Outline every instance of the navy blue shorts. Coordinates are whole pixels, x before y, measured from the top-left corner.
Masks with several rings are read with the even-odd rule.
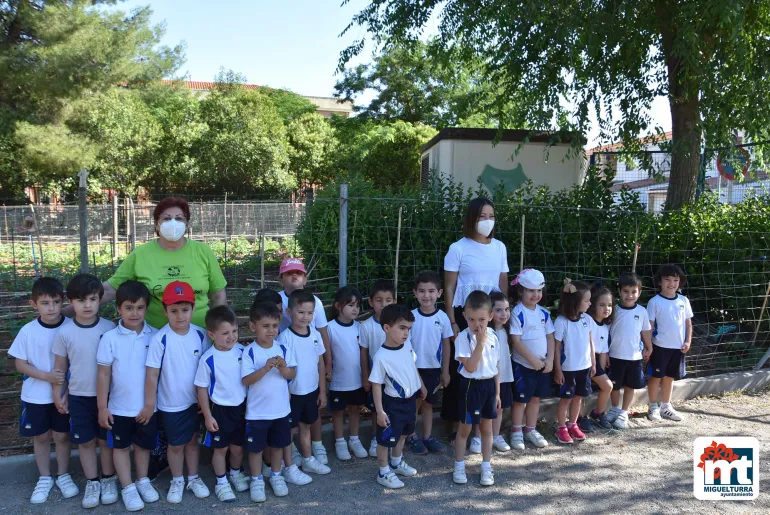
[[[534,370],[515,362],[513,363],[514,381],[513,386],[514,402],[522,404],[526,404],[530,402],[533,397],[542,398],[547,398],[551,397],[551,392],[552,378],[550,373],[547,374],[540,371]]]
[[[513,393],[512,389],[514,384],[510,382],[500,382],[500,389],[501,409],[511,408],[513,404]]]
[[[595,354],[595,360],[596,372],[593,377],[598,377],[600,376],[607,375],[607,371],[602,368],[600,364],[600,354]]]
[[[646,381],[644,377],[642,360],[625,360],[617,358],[610,358],[608,370],[608,374],[613,384],[613,390],[619,390],[625,387],[636,389],[643,389],[646,385]]]
[[[483,379],[469,379],[459,374],[459,382],[460,392],[459,407],[460,411],[463,415],[463,423],[468,424],[479,424],[481,419],[493,419],[497,418],[496,394],[495,378]]]
[[[423,368],[418,370],[419,374],[427,391],[427,395],[424,401],[432,405],[437,403],[438,399],[438,388],[440,384],[441,374],[441,368]]]
[[[46,433],[50,430],[60,433],[68,433],[70,428],[70,418],[68,414],[60,414],[53,403],[45,404],[39,404],[29,403],[22,401],[19,428],[20,435],[24,437],[35,437]]]
[[[660,347],[653,344],[653,349],[648,364],[648,377],[653,377],[658,378],[669,377],[678,380],[685,376],[685,366],[684,353],[679,349],[672,349]]]
[[[393,397],[383,394],[382,397],[383,409],[387,415],[390,422],[389,426],[383,427],[378,424],[376,430],[376,439],[378,444],[388,448],[392,448],[396,446],[402,436],[408,436],[415,432],[416,416],[416,395],[406,399]]]
[[[182,411],[176,412],[157,411],[160,417],[166,433],[168,445],[175,446],[179,446],[184,445],[190,442],[195,434],[199,431],[200,425],[200,417],[198,414],[198,405],[194,404]]]
[[[268,446],[275,449],[281,449],[291,444],[291,429],[288,415],[279,419],[267,420],[246,420],[245,439],[246,439],[245,446],[248,452],[255,453],[260,453]]]
[[[570,399],[574,397],[585,397],[592,393],[590,369],[589,367],[588,369],[576,371],[563,371],[564,379],[564,383],[560,388],[560,397],[563,399]]]
[[[158,417],[156,412],[151,418],[146,425],[140,423],[136,421],[135,417],[130,417],[113,415],[113,420],[112,429],[107,431],[106,438],[108,447],[115,449],[124,449],[130,447],[132,443],[137,446],[143,449],[150,450],[155,449],[158,445],[158,432],[157,423]]]
[[[319,397],[319,390],[317,389],[309,394],[299,395],[290,395],[290,407],[291,411],[289,418],[291,428],[296,428],[301,423],[309,425],[314,423],[319,417],[319,411],[317,402]]]
[[[91,397],[69,395],[70,435],[71,442],[74,444],[84,444],[89,442],[96,438],[103,440],[107,438],[106,430],[99,425],[98,420],[98,415],[97,396]]]
[[[329,411],[343,411],[348,406],[364,406],[367,402],[367,394],[363,388],[349,391],[329,391],[328,407]]]
[[[216,420],[219,431],[211,433],[207,429],[203,441],[204,446],[216,449],[221,448],[225,448],[230,445],[243,446],[245,439],[245,420],[246,404],[245,402],[239,406],[220,406],[216,404],[212,404],[211,409],[212,416]]]

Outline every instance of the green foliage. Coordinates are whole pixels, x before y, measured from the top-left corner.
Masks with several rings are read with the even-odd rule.
[[[316,106],[308,99],[291,91],[284,89],[278,89],[263,87],[259,90],[268,97],[273,103],[277,110],[279,115],[286,125],[304,115],[316,113]]]
[[[336,169],[335,159],[337,155],[339,143],[329,122],[319,114],[314,112],[303,114],[288,123],[287,129],[288,139],[290,147],[290,169],[296,175],[297,184],[320,185],[330,180],[334,177]]]

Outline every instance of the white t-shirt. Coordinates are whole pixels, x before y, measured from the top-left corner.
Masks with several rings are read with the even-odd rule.
[[[248,386],[246,420],[275,420],[285,417],[291,412],[290,403],[290,397],[288,383],[277,368],[272,368],[257,382]],[[240,375],[243,378],[264,367],[268,359],[277,356],[283,357],[289,367],[296,367],[297,363],[291,349],[274,342],[270,348],[265,349],[253,341],[244,351]]]
[[[319,377],[318,370],[319,356],[323,356],[325,349],[320,334],[314,329],[308,326],[308,332],[304,335],[297,334],[290,326],[288,329],[280,333],[275,341],[278,345],[290,348],[296,362],[297,370],[295,378],[289,384],[289,392],[293,395],[305,395],[313,392],[319,388]]]
[[[328,324],[323,304],[317,296],[314,296],[315,300],[315,305],[313,319],[311,322],[311,327],[317,329],[321,329],[327,326]],[[283,307],[283,316],[279,326],[279,332],[283,332],[287,328],[291,326],[291,320],[287,313],[288,305],[288,297],[284,291],[280,291],[279,294],[281,296]]]
[[[443,340],[454,336],[450,320],[444,311],[436,309],[432,314],[423,314],[419,308],[412,310],[415,320],[410,332],[410,340],[417,357],[416,362],[418,369],[442,368]]]
[[[681,349],[684,345],[686,334],[686,320],[693,317],[692,309],[688,298],[682,295],[678,295],[674,298],[670,299],[658,294],[650,300],[647,306],[647,310],[650,322],[653,326],[652,339],[653,344],[663,348],[676,349]]]
[[[245,401],[247,389],[243,384],[241,378],[242,357],[245,349],[243,345],[237,343],[228,351],[217,350],[213,344],[203,355],[199,361],[194,381],[195,386],[208,388],[209,397],[217,406],[239,406]]]
[[[483,379],[494,378],[498,373],[498,363],[500,359],[501,347],[496,334],[492,328],[487,327],[487,339],[484,345],[481,358],[475,371],[471,373],[460,363],[457,371],[463,376],[470,379]],[[458,362],[460,358],[470,358],[476,346],[476,336],[469,329],[465,329],[456,337],[455,344],[455,358]]]
[[[15,358],[25,360],[32,366],[42,372],[50,372],[54,366],[55,357],[52,351],[56,335],[60,329],[72,323],[69,318],[62,317],[59,323],[51,325],[45,324],[38,318],[24,325],[15,338],[8,352],[9,355]],[[53,402],[52,387],[51,383],[24,375],[21,393],[21,400],[27,403],[40,404],[49,404]]]
[[[96,358],[98,365],[111,366],[111,378],[108,405],[109,411],[114,415],[128,417],[136,417],[145,406],[145,391],[146,359],[151,339],[157,331],[145,322],[141,333],[125,328],[120,321],[116,327],[103,335],[99,344]]]
[[[444,271],[458,272],[458,278],[453,300],[453,307],[464,306],[467,296],[473,291],[479,290],[489,293],[493,291],[499,291],[500,275],[509,272],[506,246],[500,241],[493,238],[489,244],[482,244],[468,238],[462,238],[451,245],[444,259]]]
[[[359,340],[360,322],[354,321],[346,325],[335,319],[329,322],[327,328],[332,354],[332,379],[328,389],[335,391],[353,391],[362,387],[362,377]]]
[[[500,346],[500,355],[498,363],[498,367],[500,374],[500,383],[506,383],[513,382],[514,380],[511,353],[508,335],[511,334],[503,328],[495,330]]]
[[[646,308],[636,304],[633,308],[627,308],[617,305],[615,309],[615,317],[610,327],[609,354],[610,358],[614,358],[626,360],[642,360],[643,342],[641,338],[641,332],[651,328]],[[596,344],[596,337],[593,342]]]
[[[97,388],[98,368],[96,356],[100,340],[103,334],[115,328],[115,324],[111,321],[98,317],[96,321],[88,326],[83,326],[73,319],[71,324],[61,327],[54,340],[53,353],[58,356],[67,357],[69,361],[69,370],[68,391],[70,395],[92,397],[97,396]]]
[[[589,316],[583,313],[577,321],[572,321],[563,316],[559,316],[554,325],[554,339],[562,342],[561,359],[561,367],[562,371],[578,371],[588,369],[592,367],[591,344],[591,331],[594,324]]]
[[[160,369],[158,384],[157,409],[162,411],[169,412],[180,412],[198,403],[196,388],[194,382],[200,359],[210,346],[210,342],[206,333],[203,329],[193,324],[186,335],[180,335],[173,331],[168,324],[152,336],[146,363],[148,367]]]
[[[410,345],[404,344],[397,347],[382,347],[379,352],[375,355],[369,381],[373,383],[384,384],[383,394],[397,398],[409,398],[415,395],[420,389],[422,384],[415,362],[415,355]]]
[[[593,323],[591,331],[595,349],[595,353],[599,354],[608,353],[609,351],[609,338],[610,324],[602,323],[597,323],[593,318],[589,316],[590,321]]]
[[[386,338],[386,334],[380,323],[372,316],[360,323],[359,330],[360,334],[359,343],[360,347],[368,349],[370,368],[373,362],[373,358],[385,342]],[[407,342],[411,349],[411,338],[407,338]]]
[[[529,309],[520,302],[514,308],[511,314],[512,319],[511,330],[511,334],[520,334],[522,343],[528,350],[536,356],[544,360],[547,356],[548,346],[547,335],[554,333],[554,325],[548,310],[537,305],[534,310]],[[533,370],[532,364],[514,350],[513,355],[513,361]],[[514,319],[518,323],[518,327],[521,332],[517,333],[513,332],[516,325]]]

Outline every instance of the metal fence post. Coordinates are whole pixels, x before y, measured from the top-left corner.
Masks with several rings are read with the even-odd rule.
[[[340,184],[340,213],[339,236],[339,286],[343,287],[347,285],[347,267],[348,221],[348,184]]]
[[[88,234],[87,205],[86,192],[88,172],[86,169],[81,169],[79,173],[79,187],[78,191],[79,205],[79,213],[80,253],[80,269],[81,273],[88,273],[89,269],[88,244]]]

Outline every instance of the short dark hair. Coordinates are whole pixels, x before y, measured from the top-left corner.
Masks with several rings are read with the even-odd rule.
[[[275,304],[282,304],[282,298],[280,294],[274,290],[265,288],[256,292],[254,299],[255,302],[269,302]]]
[[[122,283],[118,288],[116,292],[116,307],[120,308],[121,305],[125,302],[130,302],[134,303],[139,301],[140,299],[144,299],[146,304],[149,305],[150,299],[150,291],[144,283],[133,280],[129,280]]]
[[[291,309],[295,308],[298,304],[311,303],[315,306],[315,297],[309,290],[299,289],[294,291],[289,295],[288,302],[288,308]]]
[[[489,205],[494,209],[494,204],[488,198],[482,197],[478,197],[469,202],[463,222],[463,236],[472,239],[476,233],[476,224],[478,221],[483,207]],[[488,237],[490,238],[494,237],[494,228]]]
[[[35,301],[42,296],[48,296],[52,298],[60,297],[64,299],[64,286],[59,280],[53,277],[43,277],[36,280],[33,284],[31,292],[31,300]]]
[[[281,320],[282,316],[282,312],[274,303],[261,301],[256,300],[252,305],[249,311],[249,318],[252,323],[255,323],[263,318],[269,318]]]
[[[70,300],[83,299],[92,294],[98,294],[100,300],[104,294],[104,289],[101,281],[94,275],[85,273],[81,273],[74,276],[68,283],[66,289],[67,296]]]
[[[409,322],[414,322],[415,319],[414,315],[408,307],[400,304],[391,304],[382,309],[380,316],[380,322],[382,326],[387,325],[392,326],[402,320]]]
[[[571,293],[562,290],[560,295],[559,308],[559,313],[563,316],[571,320],[575,320],[580,317],[579,306],[585,293],[590,291],[589,287],[584,283],[579,281],[574,281],[569,283],[575,287],[575,292]]]
[[[370,290],[370,297],[374,297],[377,293],[384,292],[389,292],[395,296],[395,289],[393,283],[387,280],[376,280],[373,284]]]
[[[434,284],[438,290],[442,288],[441,280],[439,274],[433,271],[423,271],[419,272],[415,278],[415,289],[421,284],[430,283]]]
[[[492,312],[492,302],[490,296],[482,290],[474,290],[467,297],[464,305],[464,309],[478,310],[482,309],[486,309],[490,312]]]
[[[625,287],[635,286],[641,289],[643,282],[640,276],[632,272],[621,275],[618,280],[618,288],[621,289]]]
[[[655,287],[658,288],[661,282],[664,277],[674,277],[678,276],[680,280],[680,287],[685,286],[687,278],[682,268],[675,264],[664,264],[657,269],[654,277]]]
[[[611,299],[611,303],[615,304],[614,303],[615,298],[610,289],[606,287],[600,285],[594,287],[591,291],[591,306],[589,307],[588,314],[593,317],[595,315],[598,302],[599,298],[605,295],[609,295]],[[613,304],[613,308],[609,317],[604,320],[605,323],[611,323],[614,319],[616,307]]]
[[[362,294],[357,288],[348,285],[341,288],[336,292],[332,309],[332,315],[335,317],[339,316],[341,310],[338,306],[343,307],[356,300],[360,308],[362,300]]]
[[[220,305],[212,308],[206,313],[205,320],[205,326],[208,331],[215,332],[218,328],[220,324],[226,322],[237,326],[237,318],[235,313],[226,305]]]

